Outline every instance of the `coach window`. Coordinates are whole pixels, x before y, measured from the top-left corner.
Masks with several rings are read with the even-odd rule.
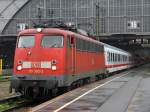
[[[125,63],[126,59],[126,58],[123,54],[123,60]]]
[[[109,52],[107,52],[107,60],[109,63]]]
[[[112,52],[112,62],[114,62],[114,54]]]
[[[63,47],[63,36],[54,35],[52,36],[43,36],[41,45],[44,47],[53,48],[59,48]]]
[[[113,63],[115,60],[115,56],[113,52]]]
[[[113,59],[113,54],[111,53],[110,52],[111,58],[111,63]]]
[[[115,62],[117,62],[117,54],[115,54]]]
[[[113,60],[115,63],[115,54],[113,52],[114,57],[113,55],[114,58]]]
[[[120,62],[122,62],[122,55],[120,55]]]
[[[119,62],[118,58],[118,54],[116,54],[117,56],[117,62]]]
[[[34,45],[35,40],[34,36],[20,36],[18,42],[18,48],[24,48],[33,47]]]

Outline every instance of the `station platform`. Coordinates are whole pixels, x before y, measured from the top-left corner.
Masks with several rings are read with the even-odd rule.
[[[12,69],[3,69],[2,74],[0,74],[0,100],[13,96],[18,94],[16,93],[15,92],[14,89],[12,93],[9,93],[10,85],[10,81],[12,77]]]
[[[42,104],[30,109],[29,111],[32,112],[150,112],[150,64],[147,64],[147,65],[140,66],[142,67],[132,69],[125,72],[120,73],[106,79],[81,87],[69,92],[55,98]]]

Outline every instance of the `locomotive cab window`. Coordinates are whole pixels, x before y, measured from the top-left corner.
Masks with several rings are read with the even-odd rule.
[[[34,45],[35,40],[34,36],[20,36],[18,42],[18,48],[27,48],[35,46]]]
[[[54,35],[56,36],[44,36],[42,37],[42,41],[41,45],[44,47],[51,48],[59,48],[63,47],[63,36],[58,36]]]

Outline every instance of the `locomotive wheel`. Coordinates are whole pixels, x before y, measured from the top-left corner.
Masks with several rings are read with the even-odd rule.
[[[66,88],[66,92],[70,91],[72,87],[71,86],[67,86]]]
[[[99,80],[102,80],[103,78],[102,74],[99,75]]]
[[[83,86],[83,80],[80,80],[80,86]]]
[[[72,88],[72,86],[66,86],[68,87],[63,87],[59,88],[59,93],[62,93],[60,94],[70,91]]]
[[[58,90],[58,88],[55,88],[51,90],[52,96],[53,97],[57,96]]]
[[[78,80],[80,81],[77,81],[77,87],[79,87],[83,85],[83,81],[82,80]]]

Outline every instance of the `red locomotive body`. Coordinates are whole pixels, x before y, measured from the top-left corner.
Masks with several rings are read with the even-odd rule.
[[[38,28],[36,29],[29,29],[21,32],[18,37],[15,54],[14,65],[14,77],[12,81],[11,86],[18,92],[31,97],[36,96],[36,97],[43,96],[48,93],[62,88],[70,86],[83,81],[87,81],[91,79],[96,77],[100,77],[104,74],[108,73],[110,71],[106,67],[106,63],[108,67],[107,59],[105,51],[111,51],[111,47],[107,50],[105,50],[107,45],[82,35],[69,31],[59,29],[55,28]],[[120,70],[128,68],[130,66],[127,66],[121,69],[115,69]],[[113,50],[116,47],[112,47]],[[118,64],[123,64],[122,62]],[[111,71],[114,72],[115,70]]]

